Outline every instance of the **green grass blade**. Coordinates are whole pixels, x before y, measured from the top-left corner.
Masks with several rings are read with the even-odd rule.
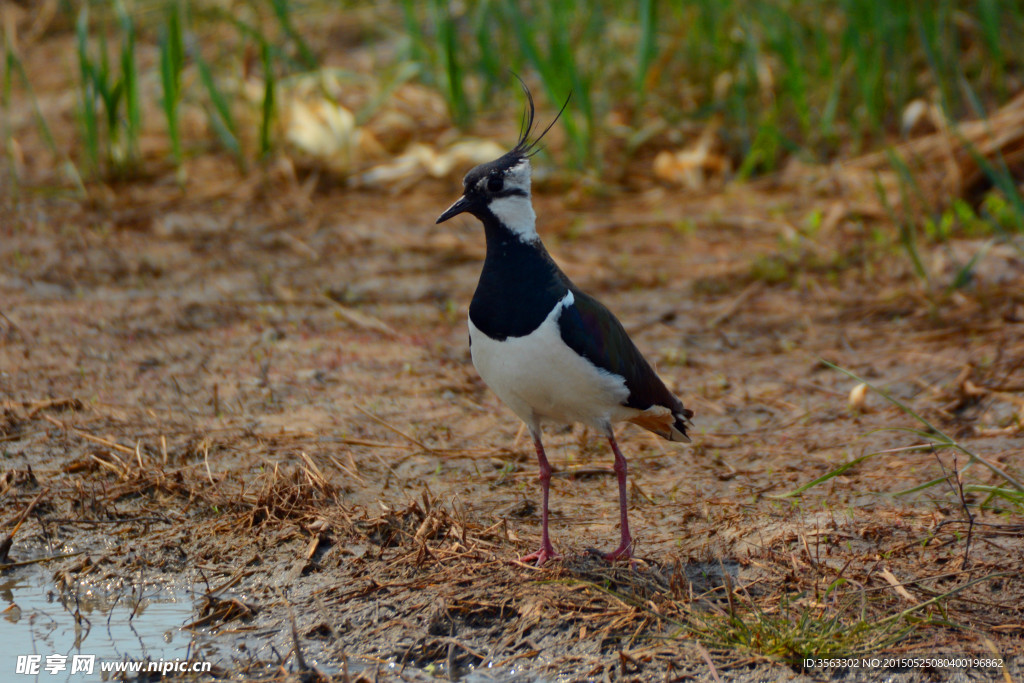
[[[125,118],[124,123],[126,144],[125,163],[130,166],[137,162],[139,155],[139,138],[141,134],[142,118],[138,74],[135,53],[136,36],[134,21],[121,2],[117,2],[116,7],[122,35],[122,43],[120,55],[121,77],[125,106]],[[120,125],[120,120],[114,124]]]
[[[23,87],[28,94],[32,102],[34,116],[44,141],[51,153],[62,157],[62,155],[44,115],[40,108],[29,78],[19,57],[11,50],[6,50],[5,69],[8,73],[4,88],[11,87],[11,73],[16,71]]]
[[[465,127],[471,119],[471,114],[463,85],[462,69],[459,57],[460,49],[455,21],[450,12],[447,0],[434,0],[432,4],[434,20],[438,33],[438,44],[441,52],[446,96],[452,116],[459,127]]]
[[[910,259],[915,272],[919,278],[927,284],[930,280],[928,272],[923,263],[916,245],[915,233],[907,214],[906,202],[908,198],[905,182],[901,175],[900,182],[900,188],[903,205],[903,216],[898,218],[889,200],[888,195],[881,182],[880,178],[876,176],[875,181],[875,189],[883,208],[889,216],[891,221],[898,226],[900,242]]]
[[[271,48],[268,43],[263,42],[261,46],[261,58],[264,74],[264,92],[261,110],[261,119],[259,137],[259,146],[261,158],[267,156],[271,150],[271,136],[273,119],[275,110],[276,93],[276,85]]]
[[[237,129],[227,100],[216,84],[209,65],[198,50],[195,53],[195,61],[203,84],[213,109],[207,108],[209,121],[219,141],[235,158],[240,168],[245,169],[244,158],[236,131]]]
[[[910,488],[899,491],[893,494],[896,497],[901,497],[908,496],[944,483],[948,482],[949,480],[948,476],[943,476],[928,481]],[[971,464],[969,461],[965,466],[957,472],[961,473],[965,472]]]
[[[480,90],[477,108],[483,107],[492,99],[500,84],[504,84],[509,68],[515,71],[518,67],[517,60],[511,52],[503,47],[505,31],[500,30],[504,26],[494,20],[498,12],[492,0],[483,0],[478,6],[473,18],[473,33],[479,58],[476,70],[482,75],[483,85]]]
[[[881,452],[873,452],[858,457],[845,463],[812,481],[802,485],[795,489],[784,494],[768,495],[765,497],[777,499],[783,499],[798,496],[811,489],[833,478],[842,474],[853,467],[877,455],[883,454]]]
[[[641,99],[652,84],[648,82],[650,69],[657,56],[657,0],[641,0],[637,5],[640,33],[637,47],[636,68],[634,78],[634,87]]]
[[[939,444],[929,443],[883,450],[865,454],[843,464],[818,478],[784,494],[769,494],[765,497],[776,499],[783,499],[797,496],[816,486],[844,473],[848,470],[864,461],[876,456],[898,453],[908,453],[918,451],[933,451],[937,448],[951,446],[947,444]],[[917,430],[899,430],[912,432],[928,439],[929,435]],[[927,485],[932,486],[935,481]],[[874,430],[878,431],[889,431],[887,430]],[[940,478],[939,482],[945,480]]]
[[[995,240],[989,240],[977,250],[964,266],[959,269],[951,283],[947,288],[947,293],[960,289],[968,285],[973,279],[973,275],[978,264],[984,257],[995,243]]]
[[[393,70],[381,73],[379,85],[368,102],[355,113],[356,124],[362,126],[388,101],[397,89],[418,75],[420,70],[416,64],[409,62],[402,62]]]
[[[54,156],[61,158],[77,190],[82,196],[86,195],[85,187],[79,170],[64,151],[58,146],[32,87],[31,82],[19,57],[9,46],[5,44],[5,102],[10,101],[6,91],[12,86],[12,73],[16,72],[20,81],[32,104],[32,109],[36,124],[47,147]]]
[[[1003,487],[979,485],[970,485],[963,487],[966,492],[988,493],[990,497],[998,497],[1010,502],[1019,507],[1024,506],[1024,493]]]
[[[165,24],[161,28],[161,34],[159,39],[161,80],[163,95],[161,103],[171,144],[172,154],[176,164],[180,165],[182,158],[180,129],[178,112],[181,94],[181,74],[184,67],[184,45],[179,6],[173,2],[167,5]]]
[[[1013,207],[1013,216],[1019,233],[1024,233],[1024,197],[1018,187],[1015,175],[1009,168],[1001,151],[997,150],[995,155],[996,163],[994,164],[960,133],[958,128],[954,126],[953,131],[957,138],[995,187],[1000,190]],[[980,101],[977,94],[965,80],[964,86],[970,100],[978,103],[975,107],[980,109]],[[1001,225],[996,221],[993,226],[1005,239],[1007,236]],[[1024,254],[1024,249],[1013,240],[1006,241],[1016,247],[1018,251]],[[989,130],[988,134],[993,135],[994,131]]]
[[[89,32],[88,7],[83,7],[76,20],[76,46],[79,69],[81,96],[81,119],[83,124],[86,153],[91,171],[99,170],[99,119],[96,107],[97,96],[94,69],[88,52]]]
[[[302,66],[308,70],[315,70],[318,66],[318,60],[306,41],[296,29],[292,20],[292,5],[290,0],[271,0],[271,6],[281,28],[296,47]]]
[[[402,0],[402,13],[406,34],[408,38],[408,58],[417,64],[425,65],[429,63],[429,54],[428,45],[417,10],[419,4],[413,0]]]
[[[954,78],[947,54],[957,55],[958,51],[955,44],[955,31],[949,31],[951,8],[948,0],[938,0],[931,3],[931,7],[915,13],[918,24],[919,39],[928,65],[931,71],[940,95],[940,103],[947,118],[951,120],[955,118]]]
[[[898,613],[882,619],[877,623],[884,624],[900,620],[920,611],[929,606],[935,605],[940,603],[944,600],[954,596],[975,585],[992,579],[1005,577],[1010,578],[1019,576],[1014,572],[995,572],[982,577],[979,577],[946,592],[935,596],[928,600],[917,604]]]
[[[575,101],[588,119],[592,117],[589,99],[589,89],[581,78],[575,72],[573,60],[566,62],[564,58],[554,55],[547,57],[542,54],[538,45],[533,21],[525,16],[516,4],[510,2],[505,5],[506,15],[512,24],[521,51],[525,59],[539,74],[546,93],[551,102],[559,102],[572,90]],[[585,131],[580,129],[571,111],[566,111],[560,119],[571,143],[572,160],[578,165],[582,165],[589,157],[590,141]],[[559,10],[560,4],[555,2],[550,8],[550,12],[563,12],[548,20],[551,33],[562,34],[565,9]],[[559,38],[552,38],[551,42],[557,52],[565,51],[565,46],[559,44]],[[567,77],[563,75],[565,71],[573,72]]]

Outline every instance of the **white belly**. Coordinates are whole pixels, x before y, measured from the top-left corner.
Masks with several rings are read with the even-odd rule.
[[[536,429],[543,419],[566,423],[581,422],[602,431],[613,422],[635,416],[639,411],[620,405],[630,395],[623,378],[601,369],[579,355],[563,342],[557,322],[564,305],[559,305],[535,331],[528,335],[497,341],[485,335],[469,320],[472,362],[488,386],[530,427]],[[561,304],[572,304],[572,296],[570,292]]]

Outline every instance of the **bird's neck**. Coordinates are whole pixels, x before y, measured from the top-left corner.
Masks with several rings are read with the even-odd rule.
[[[482,217],[485,230],[487,251],[480,277],[470,307],[469,316],[476,328],[491,338],[499,340],[527,335],[536,329],[571,288],[571,284],[551,258],[538,237],[525,242],[521,235],[493,216]]]
[[[535,231],[533,233],[532,238],[520,231],[512,228],[502,221],[492,217],[487,217],[482,221],[484,228],[487,252],[487,259],[500,259],[504,256],[513,253],[519,255],[532,251],[544,251],[544,247]]]
[[[491,215],[481,217],[486,237],[486,254],[479,284],[485,290],[513,292],[549,290],[560,298],[571,284],[551,257],[534,230],[531,238],[524,239],[523,231],[513,230],[503,221]]]
[[[526,244],[535,243],[539,244],[539,237],[536,230],[536,217],[529,194],[524,195],[513,195],[493,199],[488,206],[489,211],[495,220],[496,227],[500,228],[499,232],[508,233]],[[490,236],[491,230],[488,230],[488,243],[490,246]]]

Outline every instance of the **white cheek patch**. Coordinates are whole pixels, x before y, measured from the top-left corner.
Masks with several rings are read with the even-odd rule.
[[[506,187],[519,189],[529,193],[531,181],[531,167],[529,161],[525,159],[510,169],[506,177]]]
[[[535,227],[536,217],[529,196],[511,195],[504,197],[496,198],[490,201],[489,208],[493,215],[526,243],[539,239]]]

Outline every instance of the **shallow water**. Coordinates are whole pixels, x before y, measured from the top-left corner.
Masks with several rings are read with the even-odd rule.
[[[81,590],[76,601],[73,597],[63,604],[52,583],[50,574],[38,568],[26,567],[0,575],[0,680],[79,681],[107,678],[102,669],[115,663],[134,662],[171,663],[194,658],[193,634],[179,628],[193,619],[193,605],[190,595],[152,589],[142,594],[108,594],[101,589]],[[39,655],[37,672],[25,674],[24,667],[32,664],[24,656]],[[76,609],[82,617],[76,620]],[[91,662],[92,673],[87,672]]]

